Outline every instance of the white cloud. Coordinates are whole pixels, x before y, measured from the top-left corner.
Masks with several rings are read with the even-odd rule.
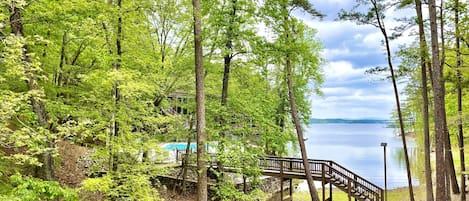
[[[354,36],[358,34],[370,33],[375,31],[373,27],[364,25],[365,26],[357,26],[354,22],[346,21],[328,21],[312,20],[304,19],[304,22],[309,26],[317,30],[318,31],[317,36],[321,39],[325,40],[332,39],[344,39],[344,36],[346,36],[345,39],[353,39]],[[339,42],[341,41],[336,41]]]
[[[330,62],[323,68],[325,73],[326,79],[331,81],[336,80],[346,80],[362,76],[364,75],[364,69],[355,69],[350,62],[346,61],[332,61],[334,62]]]
[[[339,58],[345,55],[350,55],[351,53],[349,49],[347,48],[325,48],[322,53],[322,56],[329,60],[334,60],[334,58]]]
[[[355,34],[353,38],[356,40],[359,40],[363,38],[363,35],[360,33],[356,34]]]
[[[356,23],[348,21],[333,21],[341,8],[348,10],[356,3],[351,0],[331,0],[329,1],[319,1],[313,4],[320,12],[324,12],[328,16],[322,21],[303,16],[299,16],[308,25],[317,30],[317,36],[323,43],[325,47],[322,53],[323,57],[330,61],[323,67],[325,74],[325,82],[322,89],[324,97],[313,96],[311,99],[312,103],[312,116],[318,118],[373,118],[388,119],[390,114],[394,107],[395,103],[392,86],[389,81],[377,81],[381,79],[365,74],[365,70],[370,67],[383,66],[386,60],[382,44],[383,36],[377,28],[370,25],[357,25]],[[392,28],[400,24],[394,19],[397,17],[411,17],[415,12],[411,9],[403,10],[387,10],[385,22],[389,36],[392,32]],[[408,29],[401,38],[391,41],[391,47],[393,52],[398,50],[399,45],[412,43],[415,39],[411,34],[416,29]],[[396,61],[395,66],[399,65]]]
[[[372,49],[382,49],[383,34],[382,36],[381,32],[372,32],[374,33],[370,33],[365,36],[362,41],[363,44],[361,44],[365,47]]]
[[[322,88],[321,91],[328,96],[332,96],[343,95],[350,94],[352,92],[349,88],[345,87],[324,87],[326,88]]]
[[[393,94],[392,85],[386,82],[372,83],[363,80],[359,86],[352,85],[347,85],[345,80],[343,84],[339,87],[326,87],[322,89],[324,94],[324,97],[314,96],[311,98],[312,104],[312,113],[314,118],[348,118],[352,119],[363,118],[367,118],[388,119],[390,113],[394,107],[395,103]]]

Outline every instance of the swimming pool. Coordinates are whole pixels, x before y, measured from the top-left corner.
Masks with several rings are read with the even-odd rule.
[[[169,143],[164,146],[164,149],[169,151],[178,150],[185,150],[187,147],[187,143]],[[196,150],[197,146],[196,143],[191,143],[190,145],[190,149],[192,150]]]

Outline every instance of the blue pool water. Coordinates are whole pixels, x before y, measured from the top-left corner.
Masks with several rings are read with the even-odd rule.
[[[169,143],[164,146],[164,149],[169,151],[176,150],[185,150],[187,146],[187,143]],[[191,143],[190,145],[190,149],[192,150],[196,150],[197,146],[195,143]]]

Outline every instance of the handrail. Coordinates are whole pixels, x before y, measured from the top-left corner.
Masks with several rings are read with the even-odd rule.
[[[376,192],[380,192],[381,188],[364,178],[358,175],[339,164],[335,162],[330,160],[313,159],[309,159],[307,160],[311,163],[325,163],[325,164],[330,166],[332,169],[336,169],[334,166],[343,171],[342,173],[347,176],[353,178],[357,182],[367,187],[372,191]],[[265,158],[274,158],[276,159],[300,161],[302,162],[302,158],[283,157],[273,156],[269,156]]]
[[[379,187],[360,176],[356,174],[344,167],[338,164],[333,161],[327,160],[323,160],[309,159],[309,163],[311,171],[315,173],[320,173],[323,171],[327,171],[329,176],[337,176],[341,181],[344,184],[350,181],[353,187],[356,191],[369,197],[372,196],[382,196],[382,189]],[[268,156],[263,159],[264,160],[280,161],[281,163],[286,162],[293,162],[303,164],[302,159],[298,158],[292,158],[272,156]],[[319,168],[315,167],[323,164],[328,169],[323,170],[317,169]],[[304,167],[297,169],[304,173]],[[283,169],[279,171],[283,172]]]
[[[354,189],[354,191],[369,198],[383,199],[383,189],[369,181],[351,171],[339,164],[333,161],[329,160],[308,159],[311,172],[317,174],[323,174],[328,176],[331,178],[333,177],[343,184],[348,186],[350,188]],[[265,170],[270,170],[279,171],[280,174],[284,174],[286,172],[294,172],[303,173],[305,169],[304,167],[303,160],[300,158],[285,157],[271,156],[264,157],[259,157],[259,167],[261,167]],[[209,163],[211,165],[216,165],[216,159],[214,154]],[[182,157],[185,153],[181,153]],[[236,168],[235,166],[230,168]]]

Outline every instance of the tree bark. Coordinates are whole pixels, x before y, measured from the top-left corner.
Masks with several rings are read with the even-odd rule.
[[[65,30],[62,37],[61,52],[59,66],[59,68],[57,72],[56,73],[56,80],[55,84],[60,87],[62,84],[63,72],[63,68],[65,63],[66,57],[66,49],[67,37],[67,33]],[[57,93],[57,97],[61,96],[59,95],[61,94]]]
[[[434,113],[435,132],[436,166],[436,200],[443,201],[447,199],[445,195],[446,184],[445,179],[446,172],[445,163],[445,152],[444,148],[445,146],[444,142],[446,133],[445,132],[445,124],[444,119],[446,114],[445,107],[445,93],[443,75],[443,68],[441,67],[439,55],[438,36],[438,30],[436,16],[436,5],[435,0],[429,0],[429,11],[431,34],[432,59],[433,73],[433,84],[432,86],[434,94]]]
[[[429,106],[427,80],[427,68],[426,68],[428,61],[428,49],[426,41],[425,32],[423,23],[422,4],[421,0],[415,0],[419,31],[420,53],[421,77],[422,97],[423,103],[422,107],[423,111],[424,135],[425,174],[426,184],[426,201],[434,201],[432,175],[430,153],[430,146],[429,119]]]
[[[198,171],[197,196],[197,201],[206,201],[208,197],[207,196],[207,176],[206,157],[205,150],[207,135],[206,137],[205,124],[205,106],[204,83],[203,53],[202,46],[202,41],[201,14],[200,0],[193,0],[194,33],[195,65],[196,87],[196,97],[197,119],[197,167]]]
[[[305,171],[307,181],[311,197],[313,201],[320,201],[318,194],[316,187],[315,187],[310,168],[306,149],[304,141],[303,131],[301,126],[301,122],[299,117],[294,93],[293,82],[292,67],[289,53],[288,55],[287,53],[286,60],[287,82],[288,87],[289,99],[290,104],[291,114],[297,133],[297,135]]]
[[[394,92],[400,128],[400,133],[403,145],[406,167],[408,183],[409,195],[411,201],[415,201],[413,190],[412,179],[411,175],[409,158],[408,153],[406,139],[404,124],[402,114],[396,78],[392,62],[392,58],[391,53],[390,44],[386,29],[379,12],[379,8],[377,4],[376,0],[371,0],[373,5],[377,21],[378,21],[378,25],[383,35],[385,43],[386,48],[387,58],[388,65],[390,69]]]
[[[189,135],[187,139],[186,148],[186,152],[184,157],[182,166],[183,170],[182,179],[182,183],[181,192],[184,193],[186,192],[186,181],[189,164],[189,157],[192,151],[191,150],[190,146],[192,137],[193,137],[193,119],[192,115],[190,115],[189,120]]]
[[[452,151],[451,141],[449,131],[447,124],[447,121],[446,114],[444,119],[445,125],[445,154],[447,173],[446,171],[449,184],[447,186],[448,190],[447,191],[447,195],[448,199],[451,199],[450,190],[449,188],[451,184],[451,190],[452,190],[454,194],[459,194],[459,188],[456,175],[453,158]],[[444,25],[444,1],[440,1],[440,23],[441,51],[441,57],[440,62],[441,68],[444,68],[445,64],[446,54],[445,48]],[[444,88],[444,83],[443,86]]]
[[[220,103],[222,107],[226,107],[228,98],[229,80],[230,76],[231,64],[233,57],[233,52],[232,54],[233,46],[233,31],[234,19],[236,15],[236,6],[237,0],[232,0],[231,3],[232,8],[231,12],[229,16],[229,22],[226,34],[226,38],[225,47],[227,52],[224,56],[224,67],[222,87],[221,99]],[[220,175],[217,182],[223,182],[224,173],[223,167],[223,163],[219,160],[217,160],[217,165],[219,172],[220,170]],[[224,140],[220,140],[218,145],[220,150],[224,150]],[[221,128],[225,122],[223,115],[221,115],[220,120]],[[225,138],[225,130],[220,131],[220,138]]]
[[[452,152],[451,141],[447,125],[446,116],[444,121],[446,126],[445,130],[445,155],[447,172],[452,191],[455,195],[460,193],[458,184],[456,174]]]
[[[110,164],[110,170],[117,171],[118,167],[118,156],[115,152],[114,147],[114,141],[119,135],[119,130],[120,128],[118,120],[120,96],[119,84],[116,80],[113,85],[112,94],[114,102],[115,110],[113,114],[111,125],[110,148],[110,158],[109,156]],[[122,28],[122,0],[117,0],[118,15],[117,28],[116,41],[115,46],[116,44],[116,50],[117,58],[115,62],[113,63],[113,67],[115,71],[120,71],[122,64],[122,41],[123,37]],[[112,55],[112,51],[108,51],[111,53]]]
[[[458,115],[459,120],[458,123],[458,139],[460,155],[460,163],[461,173],[466,170],[465,167],[464,144],[463,121],[462,116],[462,77],[461,70],[460,70],[462,62],[461,53],[460,41],[461,35],[460,36],[459,15],[459,9],[460,3],[459,5],[459,0],[455,0],[455,24],[456,46],[456,62],[457,80],[457,93]],[[465,175],[461,174],[461,183],[460,190],[461,194],[460,199],[462,201],[466,201],[466,195],[465,188],[466,184]]]
[[[229,17],[230,17],[227,31],[226,36],[226,40],[227,40],[225,44],[226,51],[228,51],[224,56],[224,68],[223,81],[222,92],[221,101],[221,105],[224,106],[227,104],[228,93],[229,81],[230,72],[232,59],[233,59],[233,28],[237,10],[236,8],[237,0],[232,0],[231,3],[232,9]]]
[[[24,43],[22,50],[22,61],[25,63],[24,68],[27,79],[26,83],[29,91],[40,90],[40,88],[38,85],[38,80],[31,71],[29,65],[32,65],[32,60],[29,54],[30,52],[29,47]],[[10,23],[12,33],[16,36],[21,37],[25,37],[22,18],[21,9],[13,5],[7,5],[10,15],[9,21]],[[37,117],[38,125],[46,129],[49,129],[49,124],[48,122],[49,118],[47,114],[44,102],[40,99],[33,96],[30,97],[31,104],[33,111]],[[42,155],[42,159],[40,159],[43,164],[41,168],[42,173],[41,177],[46,180],[54,180],[53,158],[52,154],[48,151]],[[46,136],[46,143],[49,148],[54,148],[54,142]]]

